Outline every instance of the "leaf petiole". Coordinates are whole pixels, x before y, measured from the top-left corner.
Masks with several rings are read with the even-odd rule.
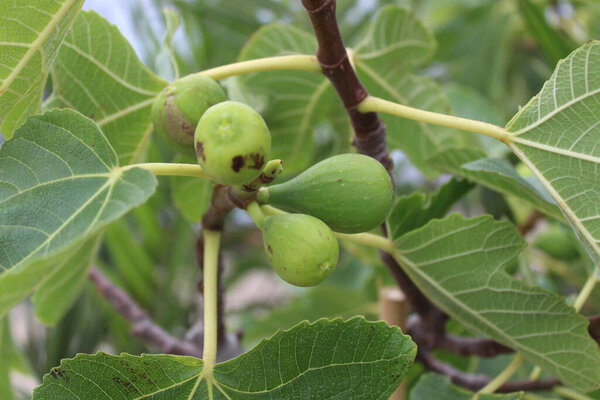
[[[171,163],[142,163],[138,164],[131,164],[121,168],[122,171],[128,170],[134,168],[141,168],[149,171],[158,176],[185,176],[192,177],[207,178],[207,176],[199,165],[193,164]]]
[[[217,349],[217,291],[218,261],[221,232],[217,231],[204,230],[203,282],[204,304],[204,337],[203,354],[204,368],[202,372],[202,376],[211,386],[213,375],[213,369],[216,363]]]
[[[517,371],[521,367],[525,360],[520,354],[517,354],[504,370],[490,382],[484,387],[478,391],[474,397],[474,399],[478,399],[478,395],[487,394],[493,393],[511,378]]]
[[[257,72],[279,70],[294,70],[321,73],[321,68],[315,55],[287,55],[281,56],[269,57],[239,62],[208,69],[197,73],[199,75],[204,75],[216,80],[223,79],[228,77]]]
[[[492,124],[479,121],[438,113],[417,109],[379,98],[371,96],[369,96],[360,103],[358,107],[359,111],[364,113],[369,112],[379,112],[397,116],[408,119],[447,127],[476,133],[492,137],[500,141],[505,142],[510,141],[510,133],[503,128]]]

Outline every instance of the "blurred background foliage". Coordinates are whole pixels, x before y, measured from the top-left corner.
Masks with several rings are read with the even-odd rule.
[[[391,3],[408,5],[418,13],[437,40],[438,47],[433,59],[417,72],[439,81],[456,114],[502,125],[539,90],[559,60],[590,38],[600,38],[600,2],[588,1],[506,0],[338,0],[338,12],[345,41],[356,44],[365,33],[367,23],[378,8]],[[295,288],[274,277],[263,254],[259,233],[242,213],[232,213],[224,240],[223,259],[227,329],[239,334],[246,349],[279,329],[288,328],[304,319],[358,315],[377,318],[377,288],[394,283],[386,269],[380,264],[377,252],[355,245],[346,245],[338,269],[323,285],[308,289]],[[156,322],[180,337],[201,318],[201,302],[196,283],[200,276],[196,258],[199,212],[184,216],[173,204],[173,196],[185,182],[161,178],[158,193],[148,202],[108,228],[98,266],[148,310]],[[298,0],[137,0],[128,2],[118,1],[86,2],[86,8],[95,8],[119,26],[147,65],[166,79],[173,80],[174,72],[165,63],[162,49],[165,24],[160,13],[165,6],[178,12],[183,22],[173,41],[180,75],[236,61],[244,45],[260,26],[276,21],[310,30],[309,22]],[[47,329],[33,318],[29,304],[22,304],[11,313],[12,335],[18,345],[9,359],[21,373],[17,378],[23,398],[28,398],[28,389],[63,358],[98,351],[139,353],[156,351],[130,335],[128,325],[88,285],[79,300],[58,325]],[[557,222],[546,222],[529,237],[532,244],[510,269],[516,276],[567,296],[577,292],[590,266],[569,229]],[[532,209],[518,201],[478,187],[456,207],[465,214],[474,215],[487,212],[520,224],[531,215]],[[430,193],[449,177],[426,179],[400,152],[393,153],[399,195],[419,190]],[[494,373],[506,363],[504,359],[479,360],[440,354],[442,358],[470,372]],[[156,139],[149,150],[149,161],[171,161],[175,155],[165,144]],[[495,143],[482,141],[487,153],[514,161]],[[584,313],[600,313],[600,294],[597,290]],[[413,380],[423,371],[417,366],[412,371]]]

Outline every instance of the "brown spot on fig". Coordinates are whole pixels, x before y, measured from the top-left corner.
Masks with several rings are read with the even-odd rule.
[[[268,252],[273,253],[273,250],[270,244],[267,246]]]
[[[238,172],[243,168],[245,163],[244,158],[244,157],[240,155],[236,155],[238,156],[233,157],[231,167],[233,171]]]
[[[263,168],[265,160],[264,159],[264,155],[257,153],[253,153],[249,155],[249,156],[253,163],[253,165],[249,166],[249,168],[259,170]]]
[[[204,154],[204,146],[203,142],[197,142],[196,147],[196,151],[198,158],[200,158],[204,161],[206,161],[206,158]]]

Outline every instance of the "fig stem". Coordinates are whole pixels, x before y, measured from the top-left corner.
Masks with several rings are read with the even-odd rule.
[[[252,202],[247,206],[246,210],[249,215],[258,228],[262,230],[264,220],[265,216],[261,208],[258,204],[256,201]]]
[[[321,73],[321,68],[315,55],[287,55],[285,56],[279,56],[262,58],[234,63],[205,70],[196,74],[207,76],[213,79],[217,80],[229,77],[256,72],[278,70],[295,70]]]
[[[484,387],[478,391],[474,397],[474,399],[478,399],[478,395],[489,394],[493,393],[511,378],[517,371],[521,367],[525,360],[519,353],[513,359],[501,373]]]
[[[122,171],[128,170],[134,168],[139,168],[147,170],[158,176],[183,176],[205,178],[207,177],[203,170],[199,165],[195,164],[167,163],[142,163],[138,164],[133,164],[122,167]]]
[[[213,369],[216,363],[217,349],[217,321],[218,267],[218,260],[221,232],[218,231],[204,230],[203,284],[204,302],[204,338],[203,353],[204,369],[202,375],[209,383],[212,379]]]
[[[447,127],[471,132],[489,136],[505,143],[510,142],[511,135],[508,131],[501,127],[491,124],[479,121],[438,113],[417,109],[379,98],[371,96],[369,96],[360,103],[358,107],[359,111],[364,113],[369,112],[377,112],[390,114],[408,119]]]
[[[596,271],[592,271],[586,282],[581,290],[574,303],[573,306],[577,312],[579,312],[591,294],[595,286],[600,279],[600,274]]]
[[[394,242],[385,237],[369,233],[348,234],[336,232],[333,234],[339,239],[346,240],[376,248],[392,254],[395,254]],[[268,205],[264,205],[260,207],[263,214],[268,216],[281,214],[285,214],[284,211]]]

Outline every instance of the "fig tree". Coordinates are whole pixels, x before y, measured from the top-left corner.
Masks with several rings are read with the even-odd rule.
[[[151,112],[155,130],[160,135],[175,149],[187,155],[194,156],[194,133],[199,119],[208,108],[227,99],[225,92],[217,82],[209,77],[198,75],[190,75],[173,82],[165,87],[155,100]]]
[[[260,174],[270,153],[271,143],[271,136],[266,124],[260,115],[250,107],[244,104],[232,101],[226,101],[210,107],[201,118],[197,126],[195,134],[195,147],[199,164],[203,167],[205,173],[217,183],[228,185],[240,185],[250,182]]]
[[[264,249],[271,264],[278,275],[287,282],[294,285],[304,287],[317,285],[329,276],[337,264],[339,253],[339,246],[337,240],[332,231],[326,224],[314,217],[303,214],[284,214],[267,217],[264,221],[263,228],[263,237]]]
[[[371,230],[384,222],[390,210],[393,199],[393,185],[385,168],[373,158],[358,154],[342,154],[323,160],[289,181],[261,189],[258,196],[258,201],[291,212],[305,213],[317,217],[335,231],[346,233],[357,233]]]

